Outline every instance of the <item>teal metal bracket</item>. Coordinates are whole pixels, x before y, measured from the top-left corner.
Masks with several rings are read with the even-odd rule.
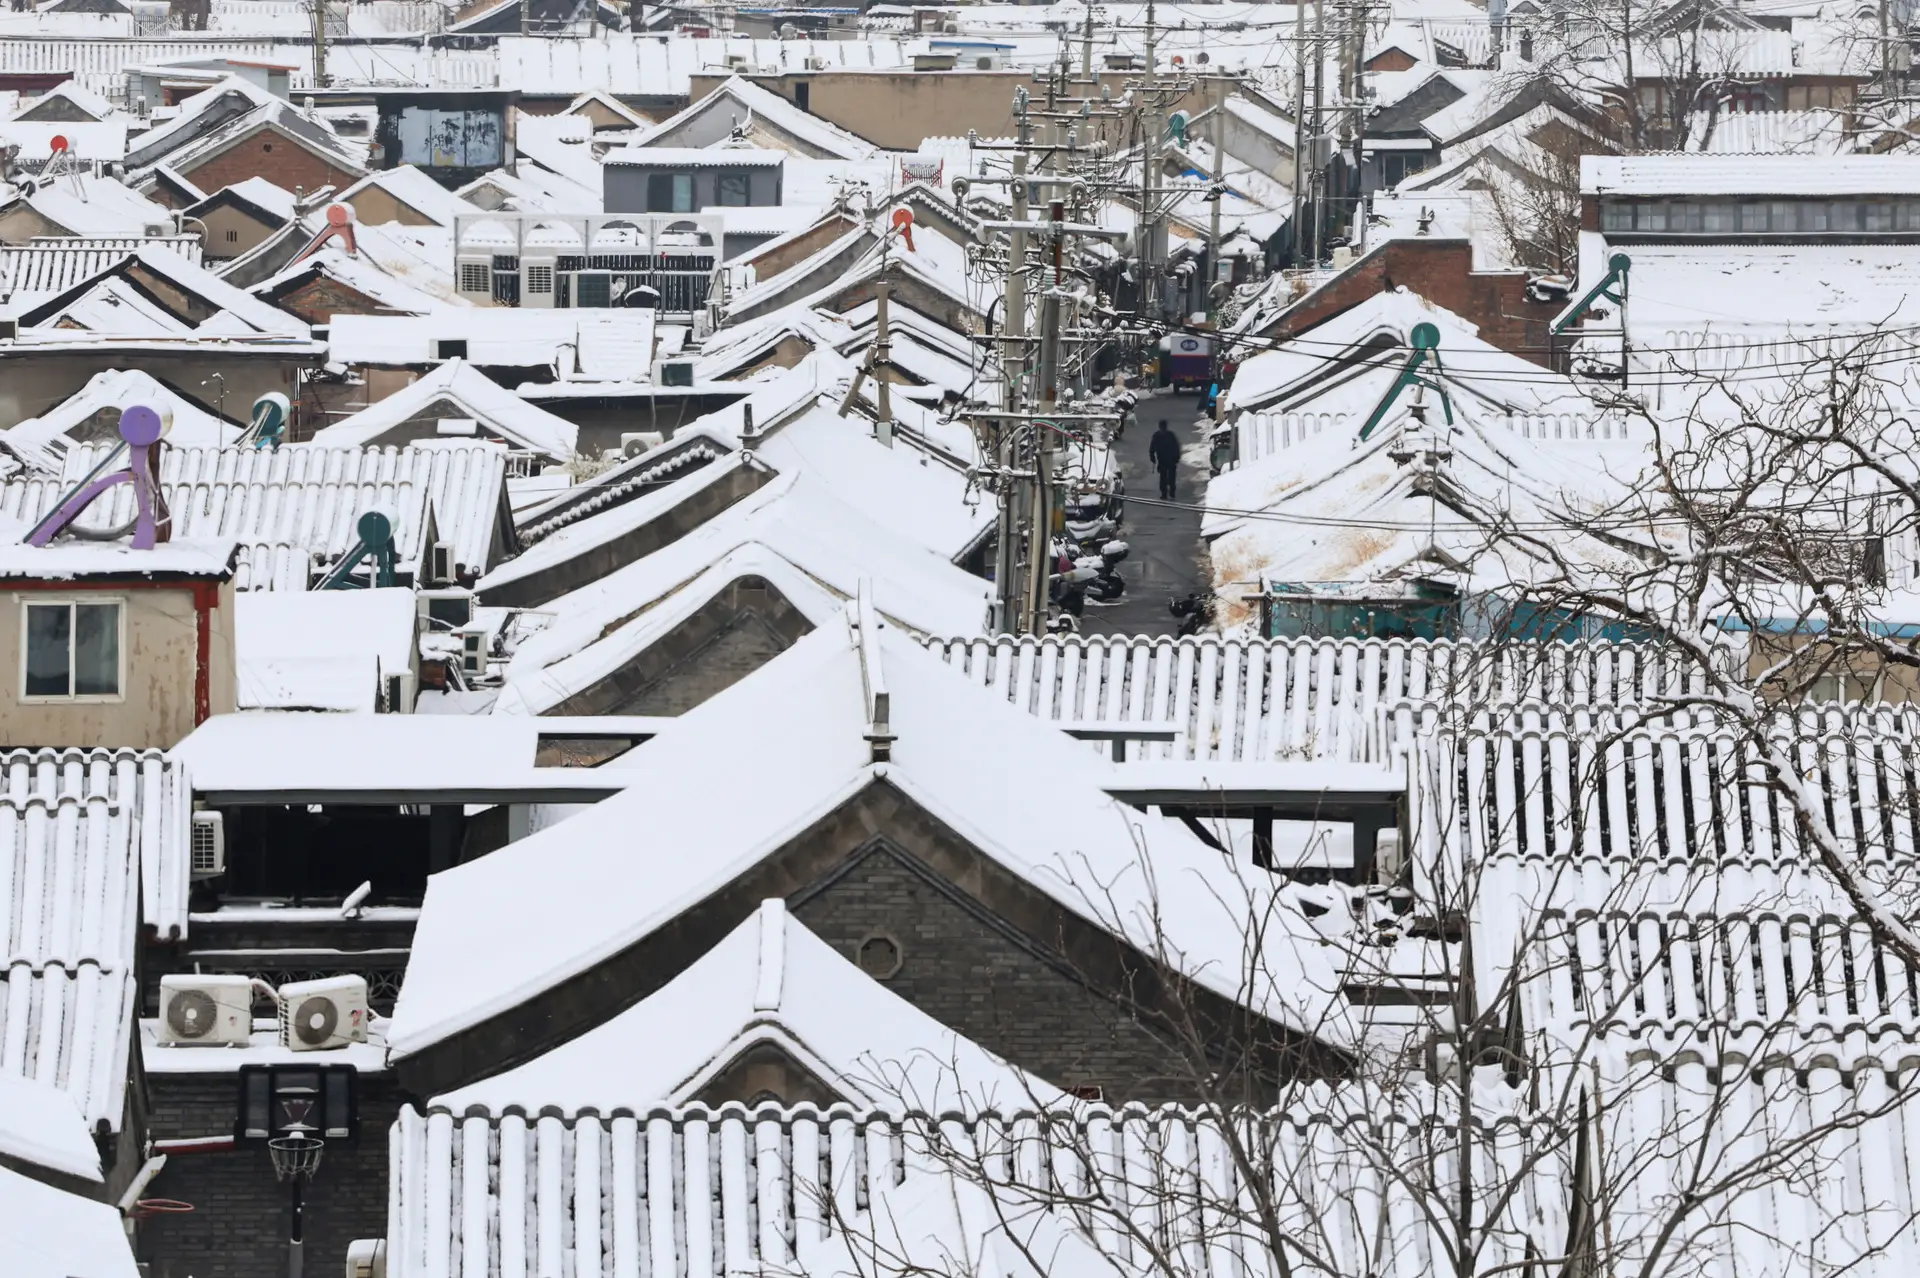
[[[1609,273],[1553,326],[1552,333],[1557,336],[1574,324],[1585,318],[1599,301],[1610,301],[1616,306],[1624,306],[1627,298],[1631,261],[1626,254],[1618,253],[1609,258]]]
[[[1424,386],[1434,391],[1441,401],[1447,426],[1451,427],[1454,423],[1450,399],[1443,385],[1423,369],[1430,368],[1433,374],[1442,371],[1438,349],[1439,333],[1435,324],[1422,322],[1414,327],[1409,335],[1412,350],[1398,378],[1374,410],[1359,433],[1358,439],[1365,441],[1380,423],[1403,392],[1411,386]]]
[[[361,588],[351,577],[363,561],[372,561],[372,586],[379,588],[393,587],[397,582],[391,523],[386,515],[375,509],[361,515],[356,526],[359,539],[321,581],[319,589],[350,589]]]

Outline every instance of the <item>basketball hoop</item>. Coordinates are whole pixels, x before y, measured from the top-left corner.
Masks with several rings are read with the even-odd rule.
[[[179,1200],[156,1198],[138,1199],[131,1214],[137,1219],[147,1219],[155,1215],[192,1213],[195,1209],[193,1205]]]
[[[276,1176],[282,1182],[303,1178],[310,1179],[317,1173],[324,1147],[324,1141],[310,1136],[296,1134],[269,1139],[268,1144]]]

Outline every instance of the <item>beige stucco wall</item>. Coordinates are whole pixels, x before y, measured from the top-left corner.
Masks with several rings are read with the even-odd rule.
[[[364,224],[377,225],[393,222],[414,226],[438,225],[431,218],[396,198],[386,190],[376,185],[371,185],[354,194],[347,202],[353,207],[357,221]]]
[[[221,206],[209,210],[204,218],[198,219],[205,225],[204,254],[208,260],[222,260],[239,256],[253,249],[272,233],[271,229],[248,213],[228,206]],[[226,238],[229,231],[234,232],[236,237],[232,242]]]
[[[0,747],[45,746],[170,747],[193,730],[197,627],[191,582],[157,587],[86,583],[70,590],[0,589]],[[21,702],[24,603],[90,599],[122,599],[124,606],[123,696],[109,702]],[[233,586],[230,581],[219,584],[217,605],[210,615],[210,709],[215,714],[233,712],[236,702]]]
[[[808,111],[882,147],[913,151],[928,137],[959,137],[974,129],[982,138],[1005,137],[1013,132],[1012,100],[1016,86],[1036,91],[1029,71],[974,71],[956,70],[933,72],[895,71],[827,71],[790,75],[748,77],[792,102],[797,81],[809,84]],[[690,100],[696,103],[728,77],[724,72],[696,73],[691,80]],[[1139,73],[1107,72],[1100,75],[1116,99],[1123,95],[1127,81],[1139,79]],[[1207,104],[1204,92],[1197,91],[1170,105],[1194,111]]]

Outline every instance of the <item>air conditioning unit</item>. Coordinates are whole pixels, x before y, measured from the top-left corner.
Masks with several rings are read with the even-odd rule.
[[[642,432],[623,432],[620,436],[622,458],[636,457],[664,443],[665,435],[660,432],[644,431]]]
[[[190,841],[190,877],[197,880],[215,877],[225,873],[224,815],[217,811],[194,811],[191,816]]]
[[[482,676],[486,673],[490,647],[491,632],[482,628],[469,628],[460,632],[461,646],[461,673],[472,678]]]
[[[471,624],[473,607],[472,591],[456,588],[421,590],[416,597],[422,632],[459,630]]]
[[[409,670],[385,675],[383,692],[388,713],[412,713],[415,707],[416,678]]]
[[[454,549],[449,542],[433,542],[429,549],[427,557],[427,577],[429,584],[444,585],[453,582],[456,578],[456,571]]]
[[[349,1245],[346,1260],[346,1278],[387,1278],[387,1242],[383,1239],[364,1239],[352,1241]]]
[[[282,1046],[294,1051],[328,1050],[368,1041],[367,984],[360,976],[342,976],[286,984],[280,987],[279,1039]]]
[[[161,977],[159,1016],[155,1039],[158,1043],[177,1046],[244,1046],[249,1043],[252,1025],[253,981],[243,975],[194,975],[180,974]]]

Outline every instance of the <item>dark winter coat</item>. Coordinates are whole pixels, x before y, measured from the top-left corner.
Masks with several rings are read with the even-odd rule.
[[[1173,432],[1169,429],[1163,427],[1155,432],[1150,441],[1149,458],[1160,471],[1171,471],[1176,469],[1180,456],[1180,444]]]

